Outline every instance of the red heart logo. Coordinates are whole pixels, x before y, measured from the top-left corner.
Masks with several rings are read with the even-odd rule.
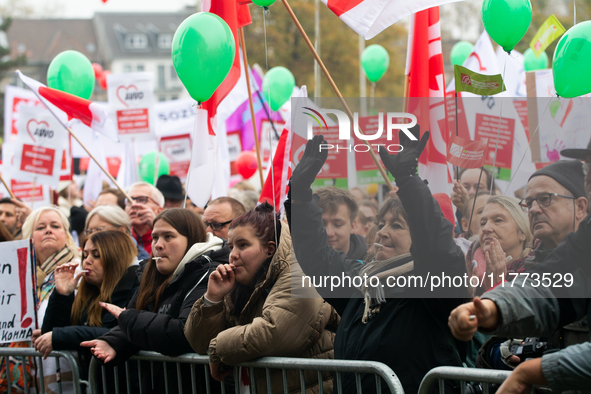
[[[36,127],[32,130],[38,129],[40,125],[45,125],[48,130],[49,126],[47,122],[45,121],[38,122],[37,120],[33,119],[32,119],[27,122],[27,127],[26,125],[27,131],[28,133],[35,144],[37,142],[33,136],[34,133],[31,132],[31,128],[30,127],[31,123],[35,123]]]
[[[183,149],[184,149],[183,144],[179,143],[174,143],[176,144],[171,144],[166,146],[164,150],[165,155],[166,155],[168,158],[173,159],[175,155],[174,150]]]
[[[127,107],[129,107],[129,104],[125,101],[125,97],[127,93],[128,89],[135,89],[135,91],[138,91],[138,88],[134,85],[131,85],[127,86],[119,86],[116,91],[117,98]],[[124,92],[123,96],[121,95],[121,91],[124,90]]]

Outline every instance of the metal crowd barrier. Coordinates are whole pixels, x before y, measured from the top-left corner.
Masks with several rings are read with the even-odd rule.
[[[45,389],[42,358],[42,354],[31,348],[7,348],[2,347],[0,350],[0,357],[4,357],[6,369],[6,373],[7,393],[12,392],[11,383],[10,363],[9,358],[20,357],[23,367],[27,364],[26,359],[37,358],[37,370],[33,374],[33,366],[31,366],[32,377],[37,379],[39,383],[38,390],[38,394],[45,394]],[[69,362],[72,368],[72,378],[74,394],[82,394],[82,385],[88,386],[88,382],[80,379],[79,364],[75,357],[68,351],[52,351],[48,357],[55,358],[56,364],[59,363],[59,358],[63,358]],[[29,380],[25,369],[23,374],[24,392],[29,394],[36,384],[29,388]],[[59,394],[62,394],[62,384],[58,378],[57,386]]]
[[[342,373],[355,373],[357,393],[361,394],[361,374],[375,374],[377,393],[382,394],[382,378],[386,384],[392,394],[405,394],[399,380],[391,368],[380,362],[324,359],[293,358],[277,357],[264,357],[234,367],[234,377],[235,393],[239,394],[238,368],[247,367],[251,378],[251,393],[257,393],[254,369],[264,369],[266,374],[267,392],[272,394],[270,370],[281,370],[283,381],[283,393],[288,393],[287,370],[299,370],[301,391],[304,394],[307,386],[304,377],[304,371],[316,371],[318,375],[318,381],[323,382],[322,372],[334,372],[333,380],[338,388],[335,392],[342,393]],[[137,370],[140,383],[140,393],[144,390],[141,386],[142,377],[141,362],[149,362],[152,373],[154,369],[154,362],[163,362],[166,394],[170,394],[167,379],[167,364],[173,364],[177,371],[178,381],[178,393],[184,394],[180,377],[181,365],[186,364],[190,365],[191,373],[192,394],[197,394],[197,365],[202,365],[207,393],[211,393],[211,388],[214,381],[209,372],[209,359],[207,355],[187,354],[176,357],[167,357],[155,352],[141,351],[131,359],[137,361]],[[105,367],[93,357],[90,365],[89,374],[89,383],[92,394],[99,394],[99,386],[102,382],[103,393],[107,394],[107,382],[105,376]],[[132,390],[128,377],[132,368],[127,361],[125,367],[126,380],[125,386],[129,394]],[[116,394],[119,394],[119,372],[115,369],[114,374]],[[221,385],[221,394],[229,393],[225,380]],[[319,393],[324,394],[323,385],[319,384]],[[100,375],[101,382],[98,381]]]
[[[510,375],[511,371],[473,368],[453,367],[447,367],[443,366],[434,368],[425,375],[420,385],[418,394],[426,394],[430,393],[433,385],[438,382],[440,394],[445,393],[444,384],[445,380],[455,380],[463,382],[472,382],[482,384],[482,394],[489,394],[490,384],[501,384]],[[461,394],[466,394],[466,384],[461,384]]]

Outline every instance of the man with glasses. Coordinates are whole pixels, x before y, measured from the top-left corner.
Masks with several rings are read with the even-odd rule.
[[[509,353],[504,356],[509,364],[518,365],[498,392],[529,392],[532,385],[549,385],[553,392],[563,392],[567,390],[591,390],[591,346],[587,318],[591,312],[591,266],[588,261],[591,254],[591,215],[584,217],[589,203],[583,198],[586,189],[588,199],[591,191],[591,178],[588,164],[583,165],[578,161],[559,161],[536,172],[528,181],[526,197],[520,204],[528,211],[532,231],[536,237],[542,239],[546,248],[555,247],[550,254],[546,253],[521,276],[515,279],[510,286],[498,287],[484,294],[482,300],[464,304],[452,311],[448,322],[456,339],[468,340],[478,328],[489,334],[508,337],[560,337],[560,350],[521,362]],[[591,141],[587,149],[568,149],[561,152],[561,156],[582,159],[591,162]],[[559,283],[551,281],[541,285],[540,278],[555,278],[560,277],[571,282]]]
[[[220,238],[227,239],[229,225],[233,219],[245,213],[246,211],[242,203],[235,199],[230,197],[220,197],[211,201],[207,205],[203,214],[203,220],[207,231]]]
[[[131,201],[126,199],[125,204],[125,210],[130,219],[132,228],[132,236],[137,242],[139,247],[144,249],[148,254],[152,255],[152,228],[155,217],[162,211],[164,204],[164,198],[161,192],[157,188],[150,184],[145,182],[138,182],[130,186],[128,190]]]

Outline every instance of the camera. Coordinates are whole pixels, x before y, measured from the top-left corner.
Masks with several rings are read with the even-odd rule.
[[[536,337],[528,337],[523,341],[521,345],[514,345],[510,347],[510,352],[519,357],[523,361],[530,358],[537,358],[542,356],[546,350],[550,348],[548,342],[539,341],[541,340]]]

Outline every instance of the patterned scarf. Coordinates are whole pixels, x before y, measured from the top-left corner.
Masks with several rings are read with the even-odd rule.
[[[388,277],[396,277],[412,271],[415,266],[410,253],[396,256],[389,259],[383,260],[374,260],[365,264],[363,268],[359,272],[358,276],[363,277],[367,276],[367,281],[368,287],[363,286],[367,283],[363,283],[358,289],[363,293],[365,306],[362,321],[365,324],[380,312],[381,304],[386,303],[386,295],[384,289],[387,286],[386,281]],[[378,286],[371,286],[370,277],[378,277],[380,282]]]
[[[39,301],[43,300],[46,295],[51,292],[54,286],[54,280],[53,273],[56,267],[72,260],[74,256],[73,252],[66,247],[50,256],[46,261],[37,266],[37,290]],[[46,281],[45,280],[47,276],[51,277]]]

